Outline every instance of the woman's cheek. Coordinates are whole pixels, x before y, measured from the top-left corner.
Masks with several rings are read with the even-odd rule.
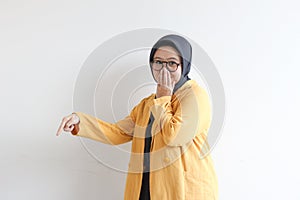
[[[173,80],[176,84],[179,80],[179,78],[178,74],[173,74],[172,77],[172,82]]]
[[[153,74],[155,78],[155,81],[158,81],[159,73],[160,72],[154,71],[153,70]]]

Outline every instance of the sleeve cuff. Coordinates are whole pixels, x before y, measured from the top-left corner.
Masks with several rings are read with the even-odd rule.
[[[158,119],[161,118],[168,109],[169,104],[170,106],[171,100],[171,96],[163,96],[155,99],[153,99],[151,108],[150,109],[150,110],[152,113],[154,117],[154,118]]]
[[[154,106],[155,105],[165,105],[163,104],[167,103],[171,101],[171,96],[164,96],[157,98],[155,95],[155,99],[153,99]]]

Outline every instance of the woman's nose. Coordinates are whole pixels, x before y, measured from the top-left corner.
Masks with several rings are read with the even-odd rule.
[[[167,70],[167,69],[168,65],[167,67],[168,63],[167,62],[163,62],[162,64],[162,68],[166,70]]]
[[[160,72],[161,74],[164,70],[164,72],[168,72],[167,67],[166,69],[166,65],[164,66],[163,66]]]

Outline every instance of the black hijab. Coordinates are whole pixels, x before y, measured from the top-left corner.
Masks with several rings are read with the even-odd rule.
[[[182,66],[182,71],[180,80],[176,83],[174,87],[173,94],[187,81],[191,79],[187,76],[190,71],[192,56],[192,47],[188,40],[181,36],[173,34],[169,34],[169,35],[164,36],[157,41],[154,45],[151,50],[149,60],[150,64],[153,60],[154,55],[157,49],[162,46],[170,46],[176,49],[179,53],[181,58]],[[152,70],[151,70],[153,78],[155,79]]]

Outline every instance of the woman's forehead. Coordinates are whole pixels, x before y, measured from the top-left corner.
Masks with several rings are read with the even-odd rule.
[[[170,46],[162,46],[158,48],[154,55],[154,59],[156,57],[162,56],[175,59],[180,59],[180,55],[176,49]]]

